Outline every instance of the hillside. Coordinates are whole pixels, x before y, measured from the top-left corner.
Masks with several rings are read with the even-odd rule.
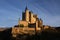
[[[0,40],[60,40],[60,30],[59,32],[60,28],[60,27],[56,27],[55,29],[49,29],[43,30],[40,34],[32,35],[32,36],[28,34],[27,35],[23,34],[25,35],[20,35],[18,34],[19,35],[15,38],[12,37],[11,32],[11,28],[7,29],[3,31],[0,31]]]

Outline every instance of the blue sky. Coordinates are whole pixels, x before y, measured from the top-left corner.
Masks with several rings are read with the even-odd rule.
[[[22,13],[25,9],[25,8],[27,4],[28,9],[32,11],[33,11],[33,13],[38,15],[39,18],[42,18],[44,26],[45,25],[56,26],[60,26],[60,0],[0,0],[0,27],[11,27],[18,24],[18,20],[19,16],[21,20],[22,14]]]

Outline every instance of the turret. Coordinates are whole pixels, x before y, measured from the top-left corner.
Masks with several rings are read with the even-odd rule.
[[[20,17],[18,20],[18,25],[20,25]]]
[[[43,20],[40,18],[38,25],[39,23],[39,27],[42,27],[43,25]]]
[[[40,18],[40,24],[42,25],[43,24],[43,20]]]
[[[29,11],[27,7],[25,9],[25,19],[28,23],[29,21]]]
[[[38,18],[36,18],[36,25],[35,30],[37,33],[38,27]]]

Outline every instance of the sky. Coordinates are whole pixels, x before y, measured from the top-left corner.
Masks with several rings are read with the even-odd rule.
[[[18,23],[19,16],[21,21],[22,17],[22,12],[24,12],[26,6],[27,6],[29,10],[33,12],[33,13],[38,15],[38,18],[41,18],[43,21],[43,25],[49,25],[55,27],[60,26],[60,0],[0,0],[0,27],[13,27],[13,26],[18,24]]]

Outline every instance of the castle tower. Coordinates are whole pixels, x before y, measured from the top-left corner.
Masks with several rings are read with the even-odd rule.
[[[42,27],[43,25],[43,21],[40,17],[39,23],[39,27]]]
[[[39,30],[38,29],[38,21],[39,23],[38,18],[36,18],[36,24],[35,31]]]
[[[35,13],[34,15],[31,11],[30,12],[26,6],[25,10],[26,11],[22,13],[22,20],[27,21],[29,23],[35,23],[37,16]]]
[[[31,12],[31,19],[30,23],[35,23],[36,21],[37,15],[36,15]]]
[[[22,13],[22,20],[29,22],[29,11],[27,7],[26,5],[25,12]]]
[[[25,19],[28,23],[29,21],[29,11],[27,7],[25,9]]]

